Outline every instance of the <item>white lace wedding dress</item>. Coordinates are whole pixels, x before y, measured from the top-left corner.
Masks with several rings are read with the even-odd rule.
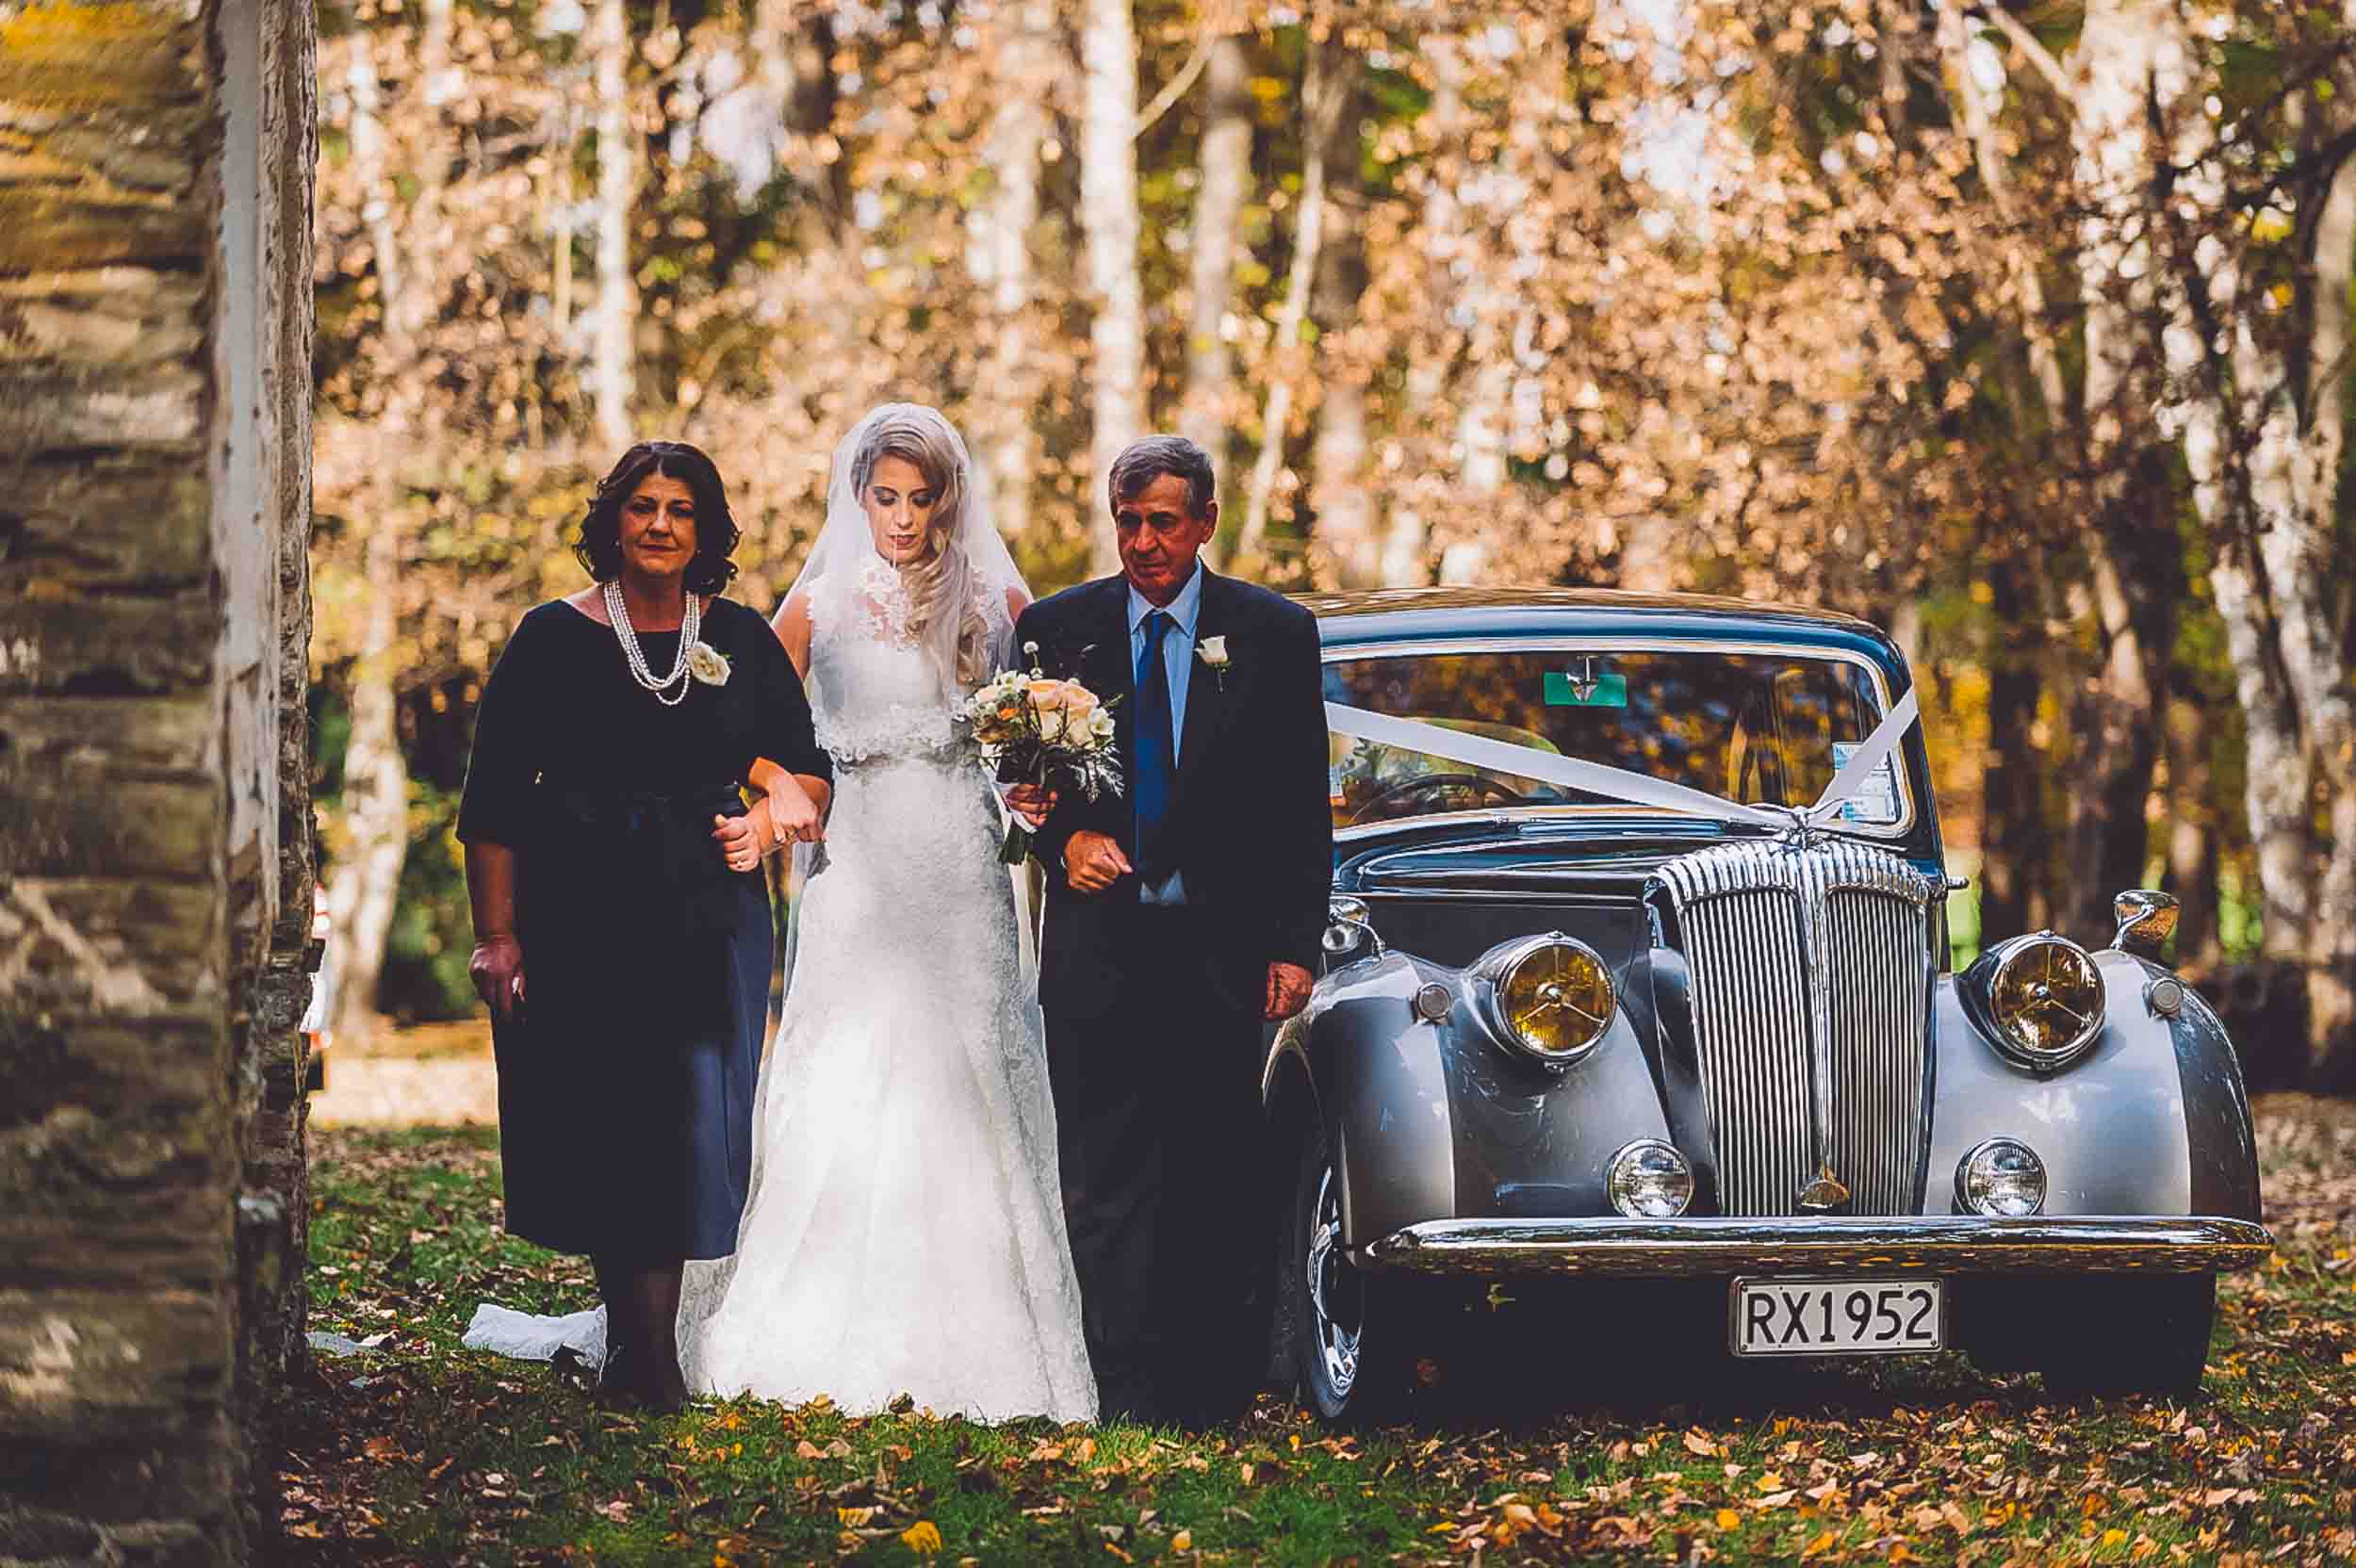
[[[733,1261],[691,1268],[681,1359],[696,1391],[801,1401],[823,1393],[851,1411],[876,1411],[903,1393],[942,1415],[1090,1419],[1096,1407],[1058,1187],[1055,1131],[1035,992],[1023,962],[1011,880],[995,854],[1001,817],[978,753],[952,718],[920,646],[907,633],[907,603],[896,572],[871,556],[854,594],[814,592],[810,688],[820,740],[838,763],[826,844],[807,857],[784,1017],[761,1077],[752,1189]]]

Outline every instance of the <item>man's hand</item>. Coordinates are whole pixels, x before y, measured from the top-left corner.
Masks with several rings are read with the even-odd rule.
[[[1108,835],[1089,829],[1074,832],[1065,846],[1064,860],[1070,886],[1077,891],[1094,893],[1109,888],[1122,875],[1134,870],[1117,841]]]
[[[710,836],[719,847],[726,863],[731,871],[741,873],[756,869],[766,847],[750,815],[732,817],[715,814],[713,827]]]
[[[1059,800],[1059,792],[1028,783],[1011,785],[1005,791],[1004,798],[1007,807],[1029,829],[1036,831],[1044,824]]]
[[[469,973],[476,989],[489,1006],[497,1021],[504,1023],[519,1021],[523,1016],[525,990],[523,956],[519,942],[514,936],[495,936],[477,943],[470,957]]]
[[[1310,972],[1301,966],[1279,961],[1268,966],[1265,1018],[1270,1021],[1281,1021],[1291,1017],[1304,1007],[1315,981]]]

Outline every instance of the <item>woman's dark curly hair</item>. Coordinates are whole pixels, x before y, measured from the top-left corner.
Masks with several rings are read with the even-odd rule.
[[[688,593],[708,594],[723,591],[739,570],[730,557],[742,534],[728,508],[722,479],[713,462],[697,448],[679,441],[647,441],[632,446],[597,485],[581,525],[574,554],[597,582],[612,581],[622,569],[619,523],[623,507],[647,478],[658,474],[688,484],[695,508],[696,549],[685,571],[683,587]]]

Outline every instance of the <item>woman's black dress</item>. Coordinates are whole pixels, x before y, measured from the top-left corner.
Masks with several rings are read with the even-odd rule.
[[[693,680],[681,704],[667,707],[633,680],[613,629],[562,600],[540,605],[522,617],[494,669],[480,706],[458,831],[461,841],[506,845],[517,855],[517,926],[527,989],[521,1020],[495,1027],[508,1231],[554,1250],[646,1262],[731,1254],[750,1180],[753,1101],[774,961],[774,924],[763,874],[729,872],[711,834],[713,816],[744,810],[737,787],[763,755],[791,772],[831,778],[800,681],[771,629],[753,610],[715,597],[703,616],[701,639],[730,661],[729,678],[719,686]],[[650,669],[670,670],[679,633],[638,634]]]

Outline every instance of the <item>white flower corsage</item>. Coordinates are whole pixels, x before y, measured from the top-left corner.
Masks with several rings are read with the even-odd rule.
[[[707,643],[698,640],[691,648],[688,657],[689,670],[694,679],[713,686],[725,685],[732,673],[730,661]]]
[[[1199,659],[1218,676],[1220,689],[1224,690],[1224,679],[1231,662],[1226,638],[1222,635],[1204,638],[1198,643],[1196,649]]]

